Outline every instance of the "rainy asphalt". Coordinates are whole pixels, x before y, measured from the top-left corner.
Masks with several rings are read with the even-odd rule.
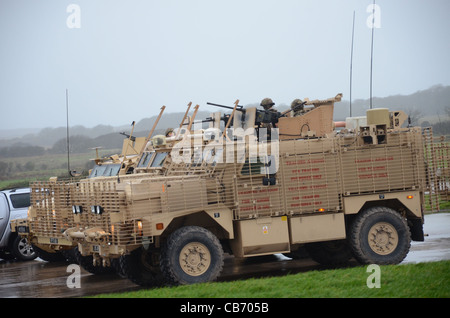
[[[138,290],[142,288],[128,280],[117,275],[93,275],[81,269],[79,285],[74,288],[69,288],[72,284],[71,275],[74,273],[67,263],[48,263],[38,259],[33,261],[25,262],[7,262],[0,259],[0,298],[59,298],[80,297],[104,293],[119,292]],[[243,260],[228,256],[226,257],[223,271],[219,281],[225,281],[270,276],[285,275],[289,273],[295,273],[322,269],[324,268],[308,258],[297,260],[292,260],[281,255],[256,257]],[[443,260],[450,260],[450,213],[425,215],[424,233],[428,234],[424,242],[412,242],[410,252],[402,263],[413,263]],[[359,266],[354,262],[353,266]]]

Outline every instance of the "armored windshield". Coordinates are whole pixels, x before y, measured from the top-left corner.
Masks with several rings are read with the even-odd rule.
[[[152,157],[154,153],[155,152],[145,152],[142,156],[138,164],[138,168],[146,168]]]
[[[97,165],[93,168],[90,175],[89,174],[89,178],[101,177],[101,176],[105,177],[110,176],[117,176],[120,170],[121,165],[119,164],[108,164],[104,165],[100,165],[102,166]]]
[[[161,167],[163,164],[166,157],[168,153],[167,152],[163,152],[161,153],[157,153],[154,160],[153,161],[151,165],[151,167]]]

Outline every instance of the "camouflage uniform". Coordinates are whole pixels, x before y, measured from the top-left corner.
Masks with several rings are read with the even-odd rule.
[[[264,110],[273,112],[277,112],[275,108],[272,107],[276,104],[269,98],[265,98],[261,101],[260,106],[261,106],[265,109]],[[263,128],[267,128],[269,133],[271,128],[274,128],[271,123],[262,123],[261,126]]]

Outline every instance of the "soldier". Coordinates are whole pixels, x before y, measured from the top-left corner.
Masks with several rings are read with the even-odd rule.
[[[292,101],[291,106],[291,116],[293,117],[301,115],[305,113],[305,112],[302,99],[296,99]]]
[[[174,129],[172,128],[168,128],[165,132],[165,136],[167,137],[171,137],[174,136]]]
[[[272,100],[271,98],[264,98],[259,105],[263,107],[265,111],[276,112],[278,111],[273,107],[275,104]],[[271,123],[262,123],[261,126],[262,128],[266,128],[267,129],[267,133],[270,139],[270,136],[271,128],[275,128],[273,124]]]
[[[275,111],[273,112],[277,111],[272,107],[276,104],[272,101],[273,100],[269,98],[265,98],[261,101],[260,106],[261,106],[266,110]]]

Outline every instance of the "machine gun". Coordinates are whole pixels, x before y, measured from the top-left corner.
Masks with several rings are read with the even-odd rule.
[[[124,132],[120,132],[119,134],[123,135],[128,138],[132,141],[134,142],[136,139],[136,137],[131,135]]]
[[[289,109],[283,112],[279,112],[274,110],[266,110],[256,109],[255,125],[260,127],[264,124],[272,124],[273,128],[278,123],[278,119],[286,116],[291,110],[295,112],[296,111],[302,109],[307,102],[305,101],[291,109]],[[241,121],[244,122],[245,120],[245,115],[247,110],[241,105],[237,105],[235,110],[242,113]],[[207,102],[208,105],[229,109],[234,109],[234,107],[213,103]],[[229,119],[230,115],[225,114],[221,119],[227,122]],[[205,119],[209,120],[210,118]],[[233,124],[233,121],[230,122]]]

